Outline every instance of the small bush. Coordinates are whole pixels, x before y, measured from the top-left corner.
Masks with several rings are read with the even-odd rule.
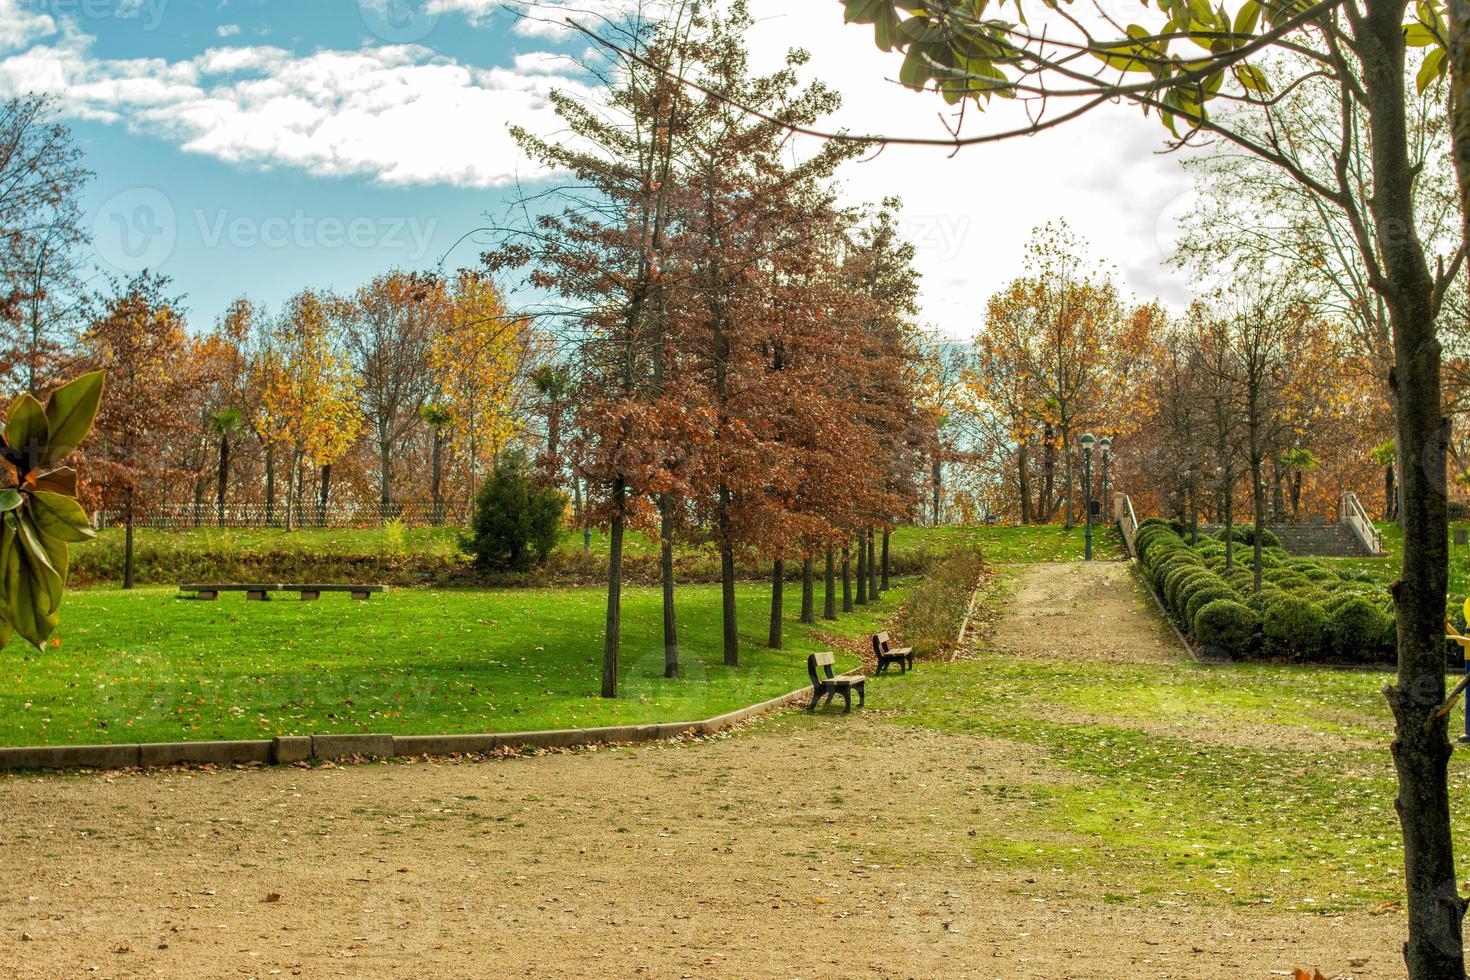
[[[1273,587],[1265,587],[1260,592],[1248,593],[1245,600],[1246,604],[1259,614],[1264,614],[1269,605],[1275,602],[1279,598],[1289,594]]]
[[[1238,544],[1253,547],[1255,542],[1255,525],[1245,524],[1232,526],[1228,535],[1226,529],[1222,528],[1214,534],[1214,539],[1218,542],[1223,542],[1228,537]],[[1263,549],[1272,548],[1280,548],[1280,539],[1268,528],[1261,533],[1261,540]]]
[[[1171,574],[1170,583],[1166,597],[1168,608],[1177,615],[1181,614],[1188,593],[1196,583],[1200,585],[1215,582],[1222,582],[1220,578],[1202,567],[1192,569],[1184,569],[1181,574]]]
[[[1228,599],[1220,599],[1202,606],[1195,615],[1192,632],[1197,643],[1203,648],[1212,648],[1233,655],[1246,655],[1252,650],[1261,621],[1260,616],[1248,606],[1240,602]]]
[[[502,570],[527,571],[536,564],[544,564],[565,529],[566,496],[560,492],[543,484],[533,475],[523,450],[511,450],[502,454],[491,477],[478,492],[472,527],[472,537],[466,541],[466,548],[482,567]]]
[[[1333,654],[1341,660],[1359,663],[1378,663],[1385,659],[1384,639],[1388,631],[1387,617],[1373,603],[1361,598],[1355,598],[1340,605],[1330,614],[1328,632]]]
[[[1307,661],[1320,661],[1328,650],[1328,617],[1320,605],[1293,595],[1283,594],[1268,606],[1263,617],[1263,649],[1267,656]]]
[[[1183,621],[1187,624],[1192,624],[1200,611],[1204,606],[1216,601],[1225,600],[1239,602],[1239,594],[1223,582],[1204,585],[1194,589],[1185,599]]]

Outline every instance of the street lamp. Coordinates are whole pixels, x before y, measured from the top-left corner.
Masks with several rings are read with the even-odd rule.
[[[1113,443],[1112,437],[1104,436],[1099,441],[1099,446],[1102,452],[1102,484],[1101,503],[1103,508],[1108,508],[1110,516],[1112,505],[1109,490],[1109,472],[1110,454]]]
[[[1083,453],[1085,496],[1085,560],[1091,561],[1093,548],[1092,489],[1092,474],[1091,467],[1093,446],[1096,440],[1093,435],[1089,433],[1082,436],[1081,441]]]

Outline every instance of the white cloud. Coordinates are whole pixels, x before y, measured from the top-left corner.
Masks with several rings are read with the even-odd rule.
[[[241,27],[236,24],[223,24],[218,27],[216,31],[218,37],[222,39],[231,37],[241,33]]]
[[[433,15],[456,13],[464,15],[475,25],[482,26],[491,18],[504,17],[513,20],[515,33],[523,36],[562,40],[573,32],[566,22],[568,17],[594,30],[604,19],[616,19],[638,8],[640,0],[428,0],[426,11]]]
[[[7,51],[19,50],[36,41],[57,33],[57,24],[53,18],[43,13],[21,9],[19,0],[0,0],[0,50]]]
[[[131,130],[173,140],[185,150],[244,165],[297,167],[320,175],[362,175],[386,184],[447,183],[485,188],[539,174],[521,155],[505,129],[510,122],[543,132],[557,127],[547,99],[552,88],[581,88],[578,81],[557,74],[549,58],[526,56],[515,69],[483,69],[436,57],[429,49],[411,45],[369,47],[356,51],[322,51],[299,57],[275,47],[214,48],[185,61],[100,59],[93,56],[90,37],[72,34],[0,60],[0,94],[40,88],[63,96],[65,111],[76,117],[126,124]]]

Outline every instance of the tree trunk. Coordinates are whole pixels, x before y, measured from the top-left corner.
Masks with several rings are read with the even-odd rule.
[[[772,587],[768,647],[774,649],[782,649],[782,627],[784,596],[784,559],[773,559],[772,572]]]
[[[609,532],[608,589],[601,694],[603,698],[617,698],[620,642],[623,540],[626,505],[626,484],[620,475],[615,479],[613,487],[613,512]]]
[[[1037,519],[1039,523],[1048,523],[1055,513],[1055,480],[1056,464],[1055,431],[1050,423],[1046,423],[1043,432],[1043,473],[1042,494]]]
[[[1385,468],[1384,482],[1385,492],[1385,506],[1384,515],[1386,520],[1395,521],[1397,517],[1397,492],[1395,484],[1395,469],[1393,463],[1389,463]]]
[[[869,578],[869,596],[871,601],[876,603],[880,598],[878,573],[876,557],[876,536],[873,528],[869,527],[866,532],[867,558],[867,566]]]
[[[882,536],[881,565],[881,590],[886,591],[890,589],[891,577],[891,529],[885,527]]]
[[[318,507],[318,527],[327,527],[327,512],[329,507],[332,464],[323,464],[320,469],[320,493]]]
[[[1251,468],[1253,487],[1253,511],[1254,515],[1253,542],[1253,592],[1259,593],[1262,588],[1262,566],[1263,532],[1266,520],[1266,492],[1264,483],[1263,462],[1252,450]],[[1252,427],[1252,443],[1255,443],[1254,427]]]
[[[1199,491],[1197,470],[1191,470],[1189,489],[1190,509],[1191,547],[1199,544]]]
[[[718,524],[720,535],[722,613],[722,642],[724,663],[728,666],[738,666],[739,662],[736,599],[735,565],[730,534],[729,514],[730,494],[728,487],[722,483],[719,488]]]
[[[664,653],[665,664],[664,677],[669,678],[677,677],[679,668],[679,650],[675,600],[675,589],[672,535],[673,531],[673,516],[669,498],[666,494],[659,497],[662,602]]]
[[[943,479],[943,460],[941,450],[936,438],[936,444],[933,452],[932,465],[932,502],[933,524],[938,527],[943,522],[942,501]]]
[[[230,449],[228,436],[222,436],[220,440],[217,476],[216,504],[217,508],[217,522],[219,526],[224,526],[229,472],[229,457]]]
[[[275,476],[275,453],[274,446],[267,446],[265,454],[265,469],[266,479],[265,502],[265,514],[267,526],[274,526]]]
[[[829,547],[825,550],[824,561],[824,605],[823,618],[829,621],[836,620],[837,616],[836,609],[835,565],[833,548]]]
[[[1272,457],[1272,498],[1271,523],[1278,523],[1283,521],[1286,513],[1286,506],[1283,488],[1284,477],[1279,458]]]
[[[134,587],[135,572],[134,555],[134,533],[133,496],[131,490],[129,493],[125,527],[125,553],[123,589],[131,591]]]
[[[867,547],[864,532],[859,532],[857,539],[856,594],[856,605],[866,605],[868,600]]]
[[[1064,528],[1071,529],[1075,527],[1074,497],[1074,465],[1072,455],[1070,451],[1070,430],[1063,428],[1062,433],[1062,447],[1064,474]]]
[[[1020,503],[1020,520],[1022,525],[1028,525],[1032,523],[1034,515],[1032,511],[1030,483],[1028,463],[1027,440],[1023,440],[1018,444],[1017,453],[1017,473]]]
[[[1230,467],[1226,466],[1224,473],[1224,491],[1222,495],[1223,517],[1223,523],[1225,530],[1225,568],[1228,573],[1233,567],[1234,550],[1233,531],[1233,475]]]
[[[851,562],[849,547],[845,542],[842,551],[841,573],[842,581],[842,612],[849,613],[854,612],[854,604],[852,587]]]
[[[202,510],[205,493],[205,478],[201,475],[195,478],[192,511],[192,523],[195,528],[199,528],[202,524]]]
[[[443,521],[442,490],[442,457],[443,435],[442,429],[435,427],[434,432],[432,454],[431,496],[433,512],[431,523],[436,527],[442,525]]]
[[[803,561],[802,576],[802,600],[800,622],[805,625],[812,625],[816,622],[814,606],[814,558],[810,555],[806,555]]]
[[[383,518],[387,519],[391,505],[391,455],[392,443],[380,433],[379,445],[380,479],[380,503],[383,513]]]

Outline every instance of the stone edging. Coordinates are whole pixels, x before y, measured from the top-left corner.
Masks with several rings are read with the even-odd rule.
[[[127,769],[196,764],[290,764],[313,760],[328,761],[361,758],[417,757],[486,754],[503,749],[563,748],[601,743],[634,743],[655,741],[686,735],[710,735],[807,696],[811,689],[805,686],[784,695],[701,721],[518,732],[441,735],[344,734],[284,737],[262,740],[67,746],[0,747],[0,770]]]

